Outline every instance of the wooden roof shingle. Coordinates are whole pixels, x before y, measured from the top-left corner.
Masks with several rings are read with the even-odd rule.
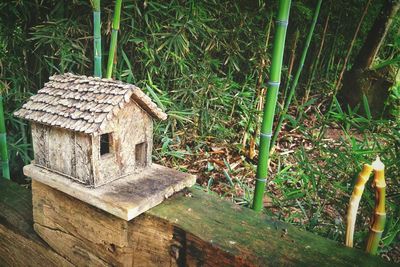
[[[126,103],[133,101],[154,118],[165,120],[167,116],[148,96],[137,87],[133,85],[110,79],[103,79],[95,77],[80,76],[69,73],[66,74],[50,76],[49,80],[39,92],[30,98],[28,102],[23,105],[22,108],[14,113],[15,116],[39,123],[85,133],[91,134],[100,133],[107,123],[114,118],[118,111],[122,109]]]

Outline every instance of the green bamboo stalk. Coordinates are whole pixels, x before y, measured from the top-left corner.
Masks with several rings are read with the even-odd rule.
[[[327,32],[328,25],[331,13],[329,11],[329,13],[325,21],[323,32],[321,39],[320,46],[316,57],[313,65],[311,73],[310,78],[306,87],[304,100],[303,103],[307,102],[310,94],[312,85],[315,77],[316,71],[318,69],[320,61],[321,53],[322,55],[322,50],[324,46],[325,41],[325,37]],[[331,7],[332,5],[332,1],[330,6]]]
[[[304,64],[307,54],[310,43],[312,38],[316,23],[318,19],[320,8],[323,0],[318,0],[318,1],[310,28],[306,41],[297,71],[292,84],[284,106],[284,107],[279,116],[278,123],[274,132],[271,143],[271,150],[272,150],[276,141],[284,120],[287,113],[296,89]]]
[[[339,30],[341,29],[340,25],[342,20],[341,20],[343,12],[343,9],[341,9],[339,15],[338,19],[339,23],[340,24],[336,25],[336,29],[334,35],[333,41],[330,43],[332,44],[330,48],[329,56],[327,58],[328,61],[326,65],[325,74],[325,79],[329,80],[330,76],[331,73],[333,68],[335,56],[336,56],[337,49],[336,47],[339,34]]]
[[[107,78],[111,78],[114,66],[114,59],[116,52],[117,40],[118,36],[118,32],[120,25],[120,18],[121,14],[122,0],[116,0],[112,29],[110,45],[107,67],[106,79]]]
[[[255,106],[256,112],[254,121],[255,127],[254,131],[250,138],[248,156],[251,160],[255,157],[255,153],[256,149],[255,150],[257,136],[259,135],[260,131],[260,126],[261,112],[263,105],[263,96],[265,92],[265,88],[263,88],[263,82],[265,66],[268,58],[267,50],[269,45],[270,35],[273,22],[273,14],[271,14],[269,22],[267,27],[264,47],[263,54],[266,57],[261,57],[259,67],[258,78],[256,84],[256,92]],[[246,130],[246,135],[249,131],[250,125],[251,120],[249,120],[248,126]],[[246,140],[244,137],[244,149]]]
[[[93,15],[94,37],[94,76],[102,78],[102,57],[101,36],[101,17],[100,4],[100,0],[91,0],[92,5],[93,9]]]
[[[270,80],[268,83],[268,87],[267,91],[261,130],[260,135],[260,146],[255,189],[253,203],[253,209],[256,211],[260,211],[263,206],[263,199],[268,171],[269,152],[273,121],[277,100],[277,96],[280,82],[282,65],[285,43],[287,27],[289,16],[291,0],[281,0],[279,3],[278,15],[276,23],[276,30],[274,39]]]
[[[386,190],[386,186],[384,174],[384,164],[380,160],[378,156],[376,160],[372,165],[374,169],[374,184],[376,189],[375,194],[376,197],[375,202],[375,208],[373,218],[370,229],[369,237],[367,243],[366,250],[369,254],[376,255],[378,249],[382,234],[384,230],[386,219],[385,204]]]
[[[4,115],[3,100],[3,98],[0,94],[0,152],[2,171],[2,176],[7,179],[10,180],[9,163],[8,154],[6,136],[6,131]]]

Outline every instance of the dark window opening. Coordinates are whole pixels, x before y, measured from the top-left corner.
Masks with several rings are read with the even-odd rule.
[[[111,152],[111,134],[102,134],[100,137],[100,156],[105,155]]]
[[[147,152],[146,153],[147,147],[145,142],[141,142],[143,143],[136,144],[135,149],[135,156],[136,166],[141,167],[142,167],[146,166]]]

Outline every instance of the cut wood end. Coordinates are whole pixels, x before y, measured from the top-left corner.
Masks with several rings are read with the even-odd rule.
[[[376,159],[372,164],[372,166],[375,171],[380,170],[384,170],[385,166],[381,161],[379,156],[378,155]]]

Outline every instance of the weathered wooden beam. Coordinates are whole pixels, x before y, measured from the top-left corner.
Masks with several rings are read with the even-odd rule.
[[[334,242],[256,213],[251,210],[238,207],[198,189],[180,193],[147,212],[128,222],[118,218],[38,182],[33,182],[33,204],[35,215],[35,229],[49,245],[44,242],[33,232],[30,194],[28,190],[0,179],[0,266],[67,266],[71,263],[78,266],[266,266],[391,266],[377,257],[370,256],[359,250],[347,248]]]
[[[4,179],[0,179],[0,266],[74,266],[48,246],[35,232],[33,228],[32,209],[31,195],[30,191],[18,185]]]

